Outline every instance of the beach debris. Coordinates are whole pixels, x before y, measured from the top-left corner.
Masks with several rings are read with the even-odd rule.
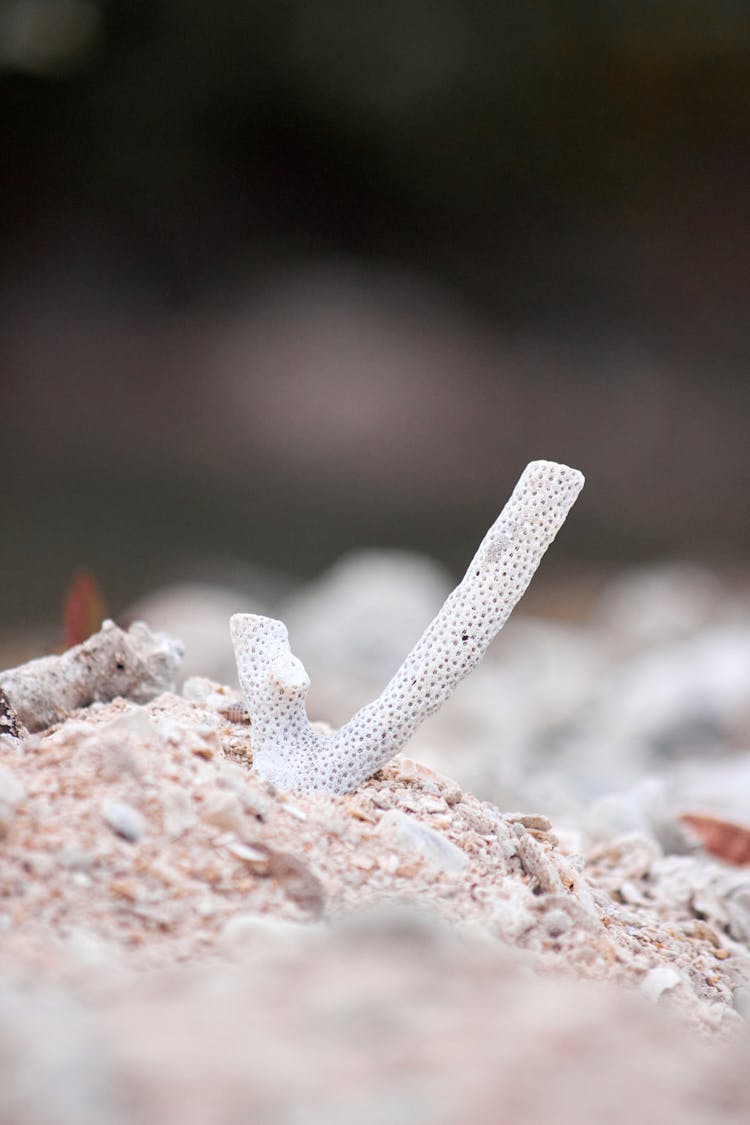
[[[105,798],[101,803],[100,809],[102,817],[107,824],[116,834],[129,841],[134,843],[141,839],[146,830],[146,821],[142,814],[130,805],[124,802]]]
[[[745,826],[705,814],[682,813],[679,819],[700,841],[706,852],[735,866],[750,866],[750,828]]]
[[[0,687],[19,720],[32,732],[42,730],[63,719],[72,711],[97,701],[106,702],[119,696],[140,703],[145,703],[163,692],[173,690],[183,653],[182,643],[161,633],[154,633],[142,622],[134,622],[126,632],[110,620],[106,620],[99,632],[60,655],[42,657],[0,674]]]

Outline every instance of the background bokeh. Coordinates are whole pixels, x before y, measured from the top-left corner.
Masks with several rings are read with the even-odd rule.
[[[187,578],[250,587],[259,566],[309,577],[351,547],[391,544],[428,551],[458,572],[525,465],[534,456],[568,461],[587,472],[588,486],[550,561],[550,574],[605,571],[633,561],[670,556],[740,568],[748,546],[750,297],[750,6],[737,0],[503,3],[409,0],[377,4],[230,0],[4,0],[0,4],[0,358],[2,437],[0,622],[5,630],[57,620],[70,574],[82,565],[95,573],[115,614],[159,584]]]

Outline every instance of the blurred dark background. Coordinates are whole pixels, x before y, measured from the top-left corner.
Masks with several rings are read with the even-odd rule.
[[[0,390],[2,435],[0,623],[6,627],[55,619],[72,571],[84,565],[96,574],[113,613],[159,583],[181,578],[240,581],[246,564],[311,575],[347,548],[381,543],[425,549],[460,570],[529,458],[563,459],[587,473],[588,486],[554,553],[556,567],[597,569],[667,555],[741,566],[748,547],[750,299],[750,5],[747,0],[497,3],[445,0],[366,4],[328,0],[258,4],[245,0],[0,0]]]

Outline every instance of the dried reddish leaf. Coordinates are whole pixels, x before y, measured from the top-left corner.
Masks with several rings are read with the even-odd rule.
[[[680,820],[699,838],[705,850],[712,855],[736,866],[750,865],[750,828],[707,815],[685,813],[680,815]]]
[[[63,613],[64,621],[64,647],[68,648],[81,643],[100,629],[106,614],[104,601],[95,578],[90,572],[82,570],[75,573],[65,597]]]

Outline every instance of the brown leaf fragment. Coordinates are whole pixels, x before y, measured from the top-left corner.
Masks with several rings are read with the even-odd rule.
[[[750,865],[750,828],[714,817],[700,814],[682,813],[679,818],[699,839],[705,851],[714,856],[736,866]]]

